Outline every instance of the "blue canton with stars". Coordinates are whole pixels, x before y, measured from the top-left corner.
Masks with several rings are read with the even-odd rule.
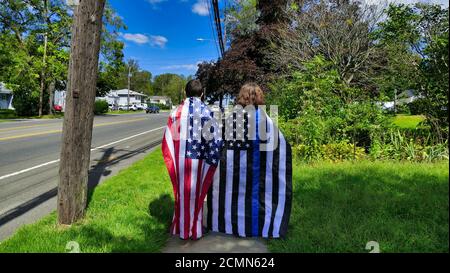
[[[196,98],[189,98],[189,111],[188,134],[188,138],[186,142],[186,157],[188,158],[200,160],[205,160],[207,164],[214,166],[218,166],[222,144],[222,140],[218,128],[218,122],[214,119],[213,114],[205,104]]]
[[[233,111],[229,116],[222,120],[222,135],[225,140],[224,147],[228,150],[249,150],[262,143],[268,143],[267,139],[260,139],[259,136],[264,135],[265,137],[268,132],[267,128],[267,121],[264,119],[260,119],[259,122],[264,122],[266,126],[262,127],[266,129],[266,133],[258,132],[258,122],[256,121],[257,111],[259,116],[263,114],[257,108],[253,111],[249,112],[238,108]]]

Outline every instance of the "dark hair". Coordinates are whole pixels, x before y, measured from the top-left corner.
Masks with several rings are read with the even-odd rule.
[[[202,85],[200,81],[198,80],[192,80],[188,82],[186,86],[186,96],[189,97],[199,97],[202,95],[203,91]]]
[[[265,104],[264,94],[261,88],[255,83],[248,83],[243,86],[242,87],[239,94],[237,99],[237,103],[245,107],[245,106],[252,105],[256,106]]]

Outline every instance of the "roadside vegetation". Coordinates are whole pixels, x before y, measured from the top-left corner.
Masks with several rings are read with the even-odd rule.
[[[171,186],[161,154],[162,150],[158,149],[142,160],[134,164],[126,170],[121,171],[118,175],[107,180],[95,189],[90,197],[86,217],[80,222],[70,227],[58,226],[56,212],[35,224],[24,226],[13,236],[0,244],[0,252],[23,252],[28,253],[47,252],[68,252],[66,245],[70,242],[78,242],[81,252],[109,253],[114,252],[159,252],[165,244],[169,235],[168,231],[173,211],[173,204]]]
[[[17,119],[56,119],[61,118],[65,115],[62,113],[55,113],[47,115],[37,116],[18,116],[14,110],[0,110],[0,122],[7,122],[8,120]]]

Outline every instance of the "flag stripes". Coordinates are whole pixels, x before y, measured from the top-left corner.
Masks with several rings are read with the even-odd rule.
[[[162,149],[163,155],[173,187],[175,203],[173,220],[170,230],[171,234],[178,235],[183,239],[199,239],[203,234],[202,227],[203,217],[203,203],[206,197],[207,192],[212,182],[219,158],[221,142],[218,132],[210,133],[214,137],[210,140],[205,140],[203,133],[203,129],[204,125],[212,120],[212,115],[208,108],[198,99],[192,98],[188,98],[170,115],[163,140]]]
[[[259,148],[262,140],[258,139],[251,141],[251,145],[245,149],[240,149],[232,144],[226,145],[222,151],[220,164],[213,181],[208,197],[208,228],[213,231],[236,235],[242,237],[256,237],[275,238],[284,237],[287,231],[292,201],[292,160],[290,147],[282,134],[278,132],[278,144],[275,149],[263,151]],[[274,136],[277,129],[271,120],[267,117],[267,129],[270,135]]]

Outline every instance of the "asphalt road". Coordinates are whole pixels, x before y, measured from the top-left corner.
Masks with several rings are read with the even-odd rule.
[[[0,123],[0,241],[11,235],[19,227],[25,224],[33,223],[56,209],[56,201],[59,159],[61,140],[62,120],[31,120]],[[90,189],[101,183],[106,178],[114,175],[120,170],[145,156],[151,149],[160,144],[168,115],[167,113],[149,115],[138,113],[138,114],[107,116],[99,116],[95,118],[94,124],[89,181]]]

